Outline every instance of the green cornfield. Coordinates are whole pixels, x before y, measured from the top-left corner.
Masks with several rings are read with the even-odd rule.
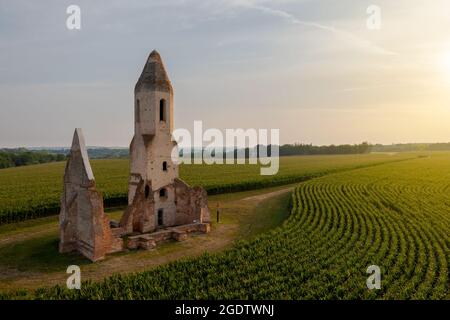
[[[84,281],[81,290],[68,290],[61,286],[40,289],[28,294],[30,298],[47,299],[449,299],[450,191],[450,153],[434,153],[427,157],[334,173],[300,183],[293,193],[291,214],[282,226],[249,240],[239,242],[232,248],[220,254],[205,254],[200,257],[181,260],[148,271],[126,275],[116,275],[97,283]],[[381,289],[369,290],[366,285],[367,269],[372,264],[381,268]]]
[[[399,154],[395,155],[379,154],[369,154],[367,155],[317,156],[285,157],[280,158],[280,168],[278,174],[273,176],[260,176],[260,166],[256,165],[180,165],[180,174],[182,179],[193,185],[201,185],[211,194],[241,191],[299,182],[334,171],[407,159],[418,155],[413,154]],[[46,164],[4,169],[0,169],[0,224],[16,222],[51,215],[57,214],[60,206],[59,200],[62,189],[62,182],[65,162]],[[126,204],[128,173],[128,160],[116,160],[95,160],[91,161],[98,189],[103,192],[105,207],[120,205]]]

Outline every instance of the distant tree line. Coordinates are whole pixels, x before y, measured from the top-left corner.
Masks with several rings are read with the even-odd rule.
[[[129,149],[127,148],[117,148],[95,147],[88,147],[87,152],[88,150],[88,154],[91,159],[109,159],[128,158],[129,156]]]
[[[369,153],[371,150],[371,146],[368,142],[364,142],[360,144],[349,145],[351,144],[337,145],[319,146],[315,146],[311,144],[288,144],[280,146],[280,156],[299,155],[321,155],[344,154],[360,154]]]
[[[287,144],[279,146],[279,156],[310,155],[325,155],[348,154],[362,154],[371,152],[371,144],[364,142],[360,144],[346,145],[315,146],[311,144]],[[271,156],[271,145],[267,146],[263,145],[259,145],[253,148],[236,149],[223,148],[222,151],[223,158],[235,159],[238,158],[248,158],[252,156],[260,157]],[[205,149],[195,148],[197,149],[185,149],[181,150],[180,155],[181,156],[190,154],[192,159],[195,157],[201,157],[202,153],[205,153]],[[215,158],[215,152],[211,150],[210,154]]]
[[[90,159],[107,159],[128,158],[129,156],[129,148],[109,147],[87,147],[88,155]],[[46,149],[42,148],[38,150],[56,154],[60,154],[68,156],[70,152],[70,148],[52,148]]]
[[[372,152],[402,152],[425,151],[450,151],[450,143],[406,143],[404,144],[396,144],[386,145],[376,144],[372,146]]]
[[[279,146],[279,155],[284,156],[307,155],[328,155],[351,154],[363,154],[373,152],[397,152],[420,151],[450,151],[450,143],[415,143],[384,145],[378,144],[372,145],[367,142],[363,142],[359,144],[353,144],[318,146],[310,144],[303,144],[299,143],[291,144],[287,144]],[[0,169],[11,167],[65,160],[70,151],[70,148],[43,148],[35,149],[17,148],[15,149],[0,149]],[[271,156],[271,150],[270,146],[259,145],[253,148],[237,149],[223,148],[222,152],[224,158],[249,158],[252,154],[258,157],[265,156]],[[128,148],[88,147],[88,154],[91,159],[103,159],[126,158],[130,157]],[[201,156],[205,149],[198,148],[186,149],[180,150],[180,156],[186,155],[190,154],[192,158]]]
[[[24,148],[20,148],[16,149],[0,149],[0,169],[3,168],[15,167],[27,165],[45,163],[65,160],[66,156],[63,154],[55,154],[43,151],[31,151]]]

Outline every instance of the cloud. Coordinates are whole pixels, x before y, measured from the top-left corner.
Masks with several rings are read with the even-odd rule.
[[[368,50],[372,53],[383,55],[397,55],[398,53],[388,50],[373,43],[365,39],[359,37],[350,32],[332,27],[312,21],[306,21],[298,19],[293,15],[285,11],[271,8],[266,6],[260,5],[258,1],[240,0],[236,0],[231,3],[235,6],[243,7],[259,11],[263,13],[281,18],[295,25],[300,25],[317,29],[332,33],[333,34],[362,49]]]

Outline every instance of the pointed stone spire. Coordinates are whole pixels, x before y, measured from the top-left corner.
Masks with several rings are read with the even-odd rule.
[[[145,89],[165,91],[166,92],[173,92],[172,86],[165,68],[160,55],[155,49],[150,54],[138,81],[135,87],[135,92],[143,88]]]
[[[121,239],[117,239],[112,236],[108,218],[105,214],[103,208],[103,200],[102,195],[95,189],[95,181],[91,166],[89,161],[82,130],[77,128],[74,133],[70,154],[65,167],[63,192],[61,198],[61,209],[59,217],[60,225],[60,241],[59,248],[60,252],[78,251],[86,257],[93,261],[104,258],[105,254],[114,250],[120,250],[123,243]]]
[[[71,159],[79,159],[80,161],[79,165],[82,167],[81,169],[88,180],[91,181],[95,180],[92,169],[90,163],[85,142],[84,136],[81,128],[76,128],[73,137],[71,149],[70,154]]]

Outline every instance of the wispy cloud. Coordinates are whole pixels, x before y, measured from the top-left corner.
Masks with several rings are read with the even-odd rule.
[[[370,51],[372,53],[384,55],[397,55],[397,53],[379,46],[368,40],[357,36],[350,32],[340,29],[312,21],[306,21],[298,19],[293,15],[285,11],[261,5],[254,1],[234,1],[233,6],[244,7],[250,9],[257,10],[263,13],[284,19],[293,24],[319,29],[333,34],[360,48]]]

